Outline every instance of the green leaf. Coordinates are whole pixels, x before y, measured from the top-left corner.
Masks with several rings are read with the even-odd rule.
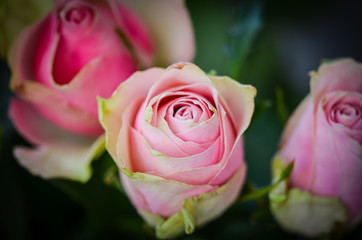
[[[287,165],[282,171],[280,175],[280,178],[274,183],[268,186],[261,188],[262,189],[252,190],[251,192],[244,194],[242,194],[240,198],[237,200],[236,204],[247,201],[260,199],[266,195],[274,189],[283,181],[287,180],[289,177],[293,169],[294,165],[294,161],[293,161]],[[282,196],[276,196],[275,194],[275,198],[282,198]]]
[[[280,182],[288,179],[294,167],[294,161],[291,161],[282,172],[279,180],[278,183],[280,183]]]
[[[240,77],[241,69],[246,58],[251,49],[253,43],[257,35],[262,27],[262,5],[260,1],[253,1],[249,3],[242,2],[239,6],[236,7],[236,19],[234,25],[230,28],[229,37],[229,43],[226,47],[227,51],[230,56],[230,68],[229,73],[231,77],[237,81]]]
[[[282,88],[278,86],[275,90],[276,100],[276,106],[278,114],[280,118],[284,125],[288,120],[289,116],[289,115],[285,101],[285,99],[284,92]]]

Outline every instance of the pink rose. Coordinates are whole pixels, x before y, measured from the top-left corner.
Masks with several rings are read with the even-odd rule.
[[[121,178],[124,189],[142,217],[152,226],[156,227],[156,235],[161,238],[172,237],[183,231],[192,232],[195,226],[199,226],[221,214],[237,197],[245,176],[246,167],[243,159],[242,134],[248,126],[254,109],[254,98],[257,91],[252,86],[240,84],[227,77],[208,76],[195,65],[187,63],[177,63],[166,69],[153,68],[146,71],[136,73],[120,86],[108,100],[99,99],[99,108],[100,120],[106,132],[106,147],[121,171]]]
[[[190,22],[182,0],[162,1],[124,1],[110,0],[106,1],[90,0],[58,0],[53,11],[24,30],[17,39],[10,52],[9,61],[12,72],[10,87],[22,100],[12,99],[10,106],[10,115],[15,126],[22,135],[33,144],[37,145],[37,149],[15,148],[15,155],[19,162],[31,172],[45,178],[54,177],[63,177],[86,181],[90,175],[89,163],[103,143],[101,139],[95,140],[104,132],[98,121],[96,96],[109,97],[116,87],[138,69],[158,64],[168,64],[176,60],[191,60],[194,51],[193,36]]]
[[[289,181],[290,188],[303,191],[294,194],[274,211],[277,218],[286,228],[309,235],[314,235],[330,231],[336,222],[345,222],[349,225],[354,225],[361,220],[362,216],[362,83],[362,65],[350,59],[341,59],[321,66],[317,72],[311,72],[311,92],[300,105],[291,117],[283,134],[280,150],[276,157],[286,163],[295,161],[294,168]],[[283,212],[281,207],[283,204],[289,208],[289,214],[294,213],[294,218]],[[297,199],[297,194],[305,196],[304,200]],[[298,212],[304,212],[299,215],[295,213],[299,207]],[[302,210],[303,203],[306,208]]]

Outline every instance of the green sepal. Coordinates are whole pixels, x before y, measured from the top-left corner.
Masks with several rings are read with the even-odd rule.
[[[315,195],[309,192],[296,188],[288,188],[288,177],[278,183],[278,185],[271,191],[269,195],[271,211],[276,219],[282,227],[289,231],[306,235],[311,237],[329,233],[337,226],[341,225],[347,221],[347,209],[338,197],[328,197]],[[273,179],[280,179],[285,165],[283,160],[278,156],[273,159]]]

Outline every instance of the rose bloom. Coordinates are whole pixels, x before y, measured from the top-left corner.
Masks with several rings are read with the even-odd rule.
[[[290,199],[280,205],[274,210],[274,214],[284,227],[290,230],[310,235],[314,235],[329,232],[336,222],[351,226],[356,225],[362,218],[362,84],[362,65],[351,59],[341,59],[322,65],[317,72],[311,72],[311,92],[298,107],[288,122],[281,141],[281,146],[277,158],[286,163],[294,161],[294,168],[288,183],[293,192],[289,195]]]
[[[196,225],[201,225],[221,214],[237,198],[245,176],[246,168],[243,158],[242,140],[241,136],[250,123],[254,107],[255,87],[240,84],[227,77],[208,76],[195,65],[187,63],[177,63],[166,69],[154,68],[133,74],[128,80],[121,84],[108,100],[99,99],[99,110],[100,120],[106,132],[106,147],[121,171],[121,179],[124,189],[142,217],[152,226],[156,226],[156,235],[161,238],[173,237],[184,230],[188,233],[192,232]]]
[[[190,21],[182,0],[159,1],[153,0],[120,1],[114,0],[103,1],[93,0],[86,1],[75,0],[71,1],[56,1],[53,11],[22,31],[10,51],[9,61],[12,72],[10,87],[20,98],[11,100],[9,113],[15,127],[29,142],[37,148],[17,147],[14,152],[19,162],[32,173],[46,178],[55,177],[65,177],[85,182],[92,174],[88,163],[102,150],[102,128],[98,121],[96,96],[109,97],[118,85],[138,69],[158,64],[168,64],[175,61],[192,59],[194,51],[193,34]]]

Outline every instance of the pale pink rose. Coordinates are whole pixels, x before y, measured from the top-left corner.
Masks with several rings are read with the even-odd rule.
[[[362,92],[362,65],[351,59],[342,59],[321,65],[318,72],[311,72],[311,92],[300,105],[291,117],[283,134],[279,156],[285,162],[295,161],[290,180],[290,188],[298,188],[316,196],[338,198],[346,208],[350,224],[356,224],[362,217]],[[317,223],[314,231],[319,232]],[[299,228],[304,228],[302,223]]]
[[[182,0],[161,1],[157,0],[146,1],[138,0],[132,2],[112,0],[57,0],[53,11],[22,31],[9,53],[9,61],[12,72],[10,87],[22,100],[12,99],[10,106],[10,115],[16,128],[25,138],[39,147],[35,149],[16,148],[15,155],[19,162],[35,174],[45,177],[68,177],[84,181],[90,177],[89,163],[96,149],[101,147],[102,140],[94,141],[104,132],[98,121],[96,96],[109,97],[118,85],[138,69],[160,64],[168,64],[176,60],[190,60],[193,56],[194,49],[192,28]],[[168,13],[162,18],[163,12],[173,12],[171,18]],[[185,31],[182,36],[179,31]],[[168,22],[164,23],[168,15]],[[161,26],[159,30],[154,26]],[[93,143],[93,150],[89,149]],[[160,2],[164,3],[161,7]]]
[[[244,161],[241,136],[249,124],[254,108],[254,98],[257,91],[252,86],[240,84],[227,77],[208,76],[195,65],[187,63],[177,63],[166,69],[154,68],[134,74],[116,90],[109,100],[99,100],[99,108],[100,120],[106,132],[106,147],[121,171],[122,183],[131,201],[149,224],[155,226],[158,237],[168,237],[173,236],[170,232],[177,234],[185,228],[189,231],[186,222],[192,218],[192,226],[202,224],[221,214],[237,197],[245,176],[246,167]]]

